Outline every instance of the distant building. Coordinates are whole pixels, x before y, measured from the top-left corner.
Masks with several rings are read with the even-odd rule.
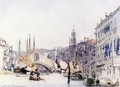
[[[5,50],[9,49],[8,48],[8,45],[6,41],[1,37],[0,40],[0,71],[4,70],[4,60]]]
[[[95,29],[95,33],[97,42],[96,47],[97,45],[97,54],[96,58],[97,62],[97,73],[99,73],[99,77],[103,77],[107,75],[107,77],[112,78],[119,78],[120,76],[120,8],[119,6],[116,10],[108,15],[107,14],[105,19],[100,22],[102,23],[97,24],[97,27]]]
[[[0,72],[3,70],[8,70],[13,71],[14,67],[15,63],[16,65],[17,56],[17,52],[13,50],[12,46],[9,46],[6,40],[4,40],[1,36],[0,41]]]
[[[86,58],[87,61],[87,65],[86,63],[87,67],[86,65],[87,69],[87,73],[89,76],[93,76],[95,73],[95,66],[97,65],[95,65],[96,51],[96,40],[94,39],[88,39],[86,43],[86,50],[87,56],[86,54],[87,60]]]
[[[83,63],[83,60],[82,59],[84,58],[84,54],[86,42],[84,41],[79,42],[81,43],[77,43],[77,58],[79,61],[80,59],[79,64]]]
[[[9,46],[9,49],[5,50],[4,53],[4,69],[6,70],[13,71],[15,67],[17,59],[18,56],[16,51],[13,50],[12,46]]]
[[[57,50],[57,54],[56,58],[59,59],[60,59],[66,62],[70,61],[70,57],[69,48],[68,47],[64,47],[62,48],[58,48]]]

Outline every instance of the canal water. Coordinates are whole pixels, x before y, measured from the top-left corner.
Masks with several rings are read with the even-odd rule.
[[[53,74],[45,75],[41,75],[41,79],[42,78],[46,79],[43,81],[31,81],[29,80],[29,76],[17,77],[15,76],[17,75],[11,74],[13,75],[8,75],[0,74],[0,87],[87,87],[85,86],[84,86],[84,82],[82,81],[75,81],[71,80],[70,83],[70,85],[67,84],[67,78],[62,75],[62,74],[55,73]]]

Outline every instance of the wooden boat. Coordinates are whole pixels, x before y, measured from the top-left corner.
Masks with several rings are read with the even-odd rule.
[[[70,77],[71,80],[78,81],[83,81],[85,79],[83,78],[79,79],[78,77]]]

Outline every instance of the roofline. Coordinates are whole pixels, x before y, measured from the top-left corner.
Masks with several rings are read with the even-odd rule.
[[[110,12],[110,14],[103,20],[98,24],[97,25],[95,28],[95,30],[100,27],[100,26],[111,18],[120,10],[120,5],[114,12]]]

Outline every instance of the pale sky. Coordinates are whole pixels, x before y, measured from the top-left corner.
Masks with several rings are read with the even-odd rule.
[[[31,36],[35,36],[36,38],[36,48],[47,48],[49,49],[61,46],[68,46],[69,42],[69,37],[73,29],[73,25],[74,25],[77,36],[77,42],[79,42],[85,37],[95,38],[94,37],[94,35],[96,24],[99,23],[101,18],[104,19],[105,17],[105,12],[109,13],[114,11],[120,4],[120,0],[0,0],[0,37],[3,37],[9,44],[13,46],[14,50],[17,50],[18,45],[18,41],[20,38],[22,43],[22,47],[23,51],[25,49],[26,41],[29,35],[30,32]]]

